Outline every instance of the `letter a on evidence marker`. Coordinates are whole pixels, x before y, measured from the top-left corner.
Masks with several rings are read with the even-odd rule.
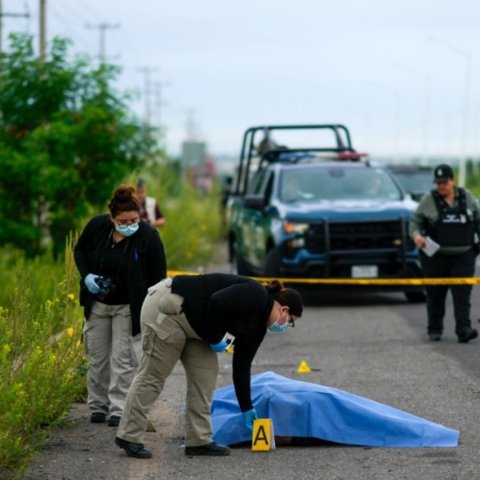
[[[299,365],[298,369],[297,370],[298,373],[308,373],[312,371],[306,361],[302,360]]]
[[[271,419],[267,418],[253,420],[254,422],[252,436],[252,451],[269,451],[275,448],[275,440],[273,430],[273,424]]]

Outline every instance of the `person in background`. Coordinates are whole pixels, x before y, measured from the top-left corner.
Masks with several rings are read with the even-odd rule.
[[[230,455],[230,448],[213,442],[210,414],[212,398],[218,373],[218,363],[217,352],[224,352],[233,342],[234,350],[232,362],[234,387],[246,427],[251,429],[257,414],[251,399],[250,380],[252,361],[268,330],[275,332],[284,332],[295,325],[295,321],[302,315],[303,303],[298,291],[283,286],[277,279],[265,286],[247,277],[220,273],[196,275],[180,275],[164,280],[150,288],[142,308],[141,317],[143,336],[143,356],[138,370],[129,392],[115,442],[121,448],[132,458],[151,458],[152,454],[142,443],[148,421],[147,415],[150,408],[162,391],[164,383],[179,359],[186,370],[187,385],[185,451],[186,456],[202,455],[221,456]]]
[[[468,190],[455,186],[453,170],[448,164],[440,164],[434,170],[434,180],[436,188],[423,196],[410,221],[409,232],[411,237],[420,251],[420,260],[425,277],[473,277],[475,268],[476,250],[480,236],[480,209],[477,201]],[[456,324],[455,332],[460,343],[465,343],[477,337],[479,332],[471,327],[470,313],[472,285],[430,285],[426,287],[428,320],[427,333],[431,341],[440,341],[442,336],[446,296],[449,289],[451,290]],[[427,246],[428,237],[441,246],[431,257],[422,250]]]
[[[146,184],[143,178],[139,178],[136,185],[136,194],[138,199],[140,203],[140,210],[141,220],[145,221],[154,227],[159,227],[165,224],[165,219],[163,214],[158,206],[156,199],[147,195]]]
[[[128,390],[139,362],[141,351],[140,318],[141,307],[148,288],[166,277],[166,262],[163,244],[156,229],[140,220],[140,205],[133,186],[120,185],[114,192],[108,206],[110,213],[93,217],[83,230],[74,248],[74,258],[81,277],[80,303],[84,308],[85,323],[84,328],[84,341],[89,364],[87,376],[88,404],[91,412],[90,419],[91,423],[104,423],[108,417],[108,426],[118,426]]]

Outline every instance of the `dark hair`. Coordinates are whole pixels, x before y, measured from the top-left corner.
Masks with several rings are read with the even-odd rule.
[[[145,188],[146,183],[144,179],[142,178],[138,178],[136,185],[137,188]]]
[[[112,217],[116,217],[119,213],[127,211],[140,211],[140,204],[135,194],[135,188],[129,185],[122,184],[114,191],[109,203],[108,206]]]
[[[272,280],[265,286],[268,292],[273,295],[274,299],[283,306],[288,306],[291,314],[296,316],[301,317],[303,310],[303,301],[300,295],[296,290],[289,288],[285,287],[281,281],[277,280]]]

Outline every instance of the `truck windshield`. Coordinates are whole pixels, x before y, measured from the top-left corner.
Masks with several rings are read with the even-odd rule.
[[[369,201],[387,201],[401,200],[402,193],[386,172],[380,168],[354,168],[342,166],[323,166],[315,165],[314,167],[306,168],[285,169],[282,173],[280,184],[279,199],[287,203],[329,200],[327,201],[344,200]]]
[[[418,192],[425,193],[429,191],[433,188],[433,184],[432,180],[433,176],[433,173],[429,171],[427,172],[395,172],[394,170],[394,175],[397,179],[401,185],[407,192],[412,193]]]

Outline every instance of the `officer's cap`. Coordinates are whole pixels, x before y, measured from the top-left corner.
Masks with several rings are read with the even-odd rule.
[[[434,168],[434,182],[443,182],[454,178],[453,170],[452,169],[450,165],[446,164],[441,164]]]

